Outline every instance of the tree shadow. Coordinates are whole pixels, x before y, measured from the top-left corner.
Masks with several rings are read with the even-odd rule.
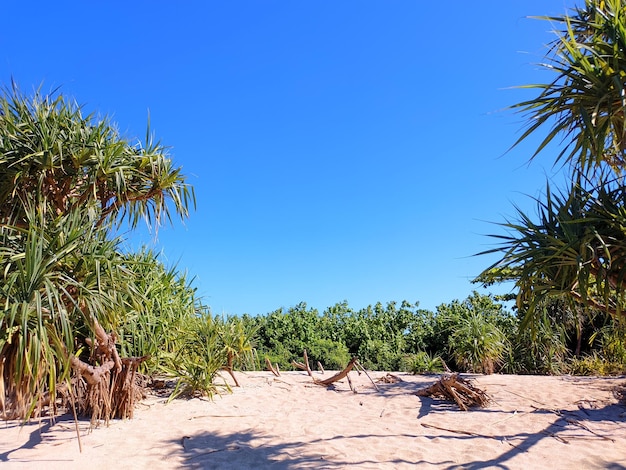
[[[48,418],[40,421],[34,422],[35,420],[25,423],[18,421],[12,421],[7,427],[21,428],[19,432],[29,432],[28,440],[23,444],[15,448],[0,453],[0,462],[16,462],[20,461],[19,459],[11,458],[11,454],[23,449],[33,449],[37,446],[43,443],[44,439],[59,439],[52,434],[58,435],[59,428],[64,428],[68,439],[76,438],[76,431],[74,417],[68,413],[55,417],[54,419]],[[82,435],[85,429],[91,429],[91,424],[89,420],[79,418],[78,421]],[[53,427],[55,432],[53,433]]]
[[[570,444],[572,438],[567,434],[577,430],[593,439],[606,440],[608,444],[612,444],[616,441],[609,435],[604,432],[596,432],[586,424],[596,422],[605,422],[624,423],[624,406],[620,404],[610,404],[598,409],[562,410],[556,410],[537,408],[531,412],[555,416],[555,420],[539,432],[527,433],[523,432],[514,434],[500,435],[484,435],[462,431],[439,429],[443,431],[449,431],[451,435],[432,434],[423,436],[430,439],[461,441],[489,438],[508,444],[510,448],[498,456],[488,460],[479,460],[457,464],[447,467],[447,470],[468,470],[488,468],[496,468],[509,469],[506,463],[521,453],[527,452],[544,439],[556,439],[565,444]],[[626,470],[626,466],[616,462],[607,462],[605,468],[613,470]],[[437,400],[421,397],[427,410],[419,416],[424,416],[430,412],[432,403]],[[498,412],[484,409],[470,411],[470,413],[481,413]]]
[[[168,442],[179,446],[184,467],[207,469],[237,468],[274,469],[283,470],[309,468],[322,469],[367,466],[382,466],[386,468],[392,468],[402,465],[416,466],[421,465],[442,466],[451,464],[452,461],[433,462],[421,460],[411,461],[399,458],[384,461],[364,459],[358,461],[342,459],[340,456],[317,452],[307,448],[312,445],[337,440],[363,439],[390,436],[363,435],[335,436],[331,438],[266,444],[267,436],[250,431],[221,435],[208,432],[203,432],[188,436],[184,436],[181,440]],[[415,439],[418,435],[398,435]]]

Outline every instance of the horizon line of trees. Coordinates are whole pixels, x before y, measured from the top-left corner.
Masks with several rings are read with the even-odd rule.
[[[566,303],[555,301],[539,306],[541,320],[532,329],[525,326],[523,313],[508,310],[497,297],[475,292],[465,299],[439,305],[434,311],[419,308],[418,303],[400,302],[378,303],[359,310],[352,310],[346,301],[338,303],[320,312],[303,302],[288,308],[281,308],[264,315],[233,317],[250,331],[256,354],[252,363],[241,364],[242,369],[263,370],[265,357],[282,370],[297,370],[292,361],[301,361],[305,349],[313,369],[318,362],[325,368],[341,370],[354,355],[367,369],[419,373],[440,372],[448,368],[455,371],[476,373],[557,374],[568,373],[586,375],[622,374],[626,369],[626,331],[623,324],[601,311],[589,316],[577,310],[570,310]]]

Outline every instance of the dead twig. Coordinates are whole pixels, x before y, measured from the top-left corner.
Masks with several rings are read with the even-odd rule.
[[[292,359],[292,365],[297,368],[306,371],[308,375],[312,377],[313,375],[309,365],[308,359],[308,355],[306,349],[303,352],[304,360],[303,364]]]
[[[498,440],[502,440],[514,448],[518,448],[519,447],[512,443],[504,436],[501,438],[496,436],[477,433],[469,431],[459,430],[441,427],[424,423],[420,423],[423,427],[435,429],[444,431],[454,433],[476,437],[486,438]]]
[[[355,363],[358,369],[359,368],[363,371],[373,385],[376,390],[380,392],[380,390],[376,384],[372,379],[371,377],[362,365],[357,361],[356,360]]]
[[[386,375],[376,380],[377,383],[381,383],[390,384],[402,382],[404,381],[399,377],[393,374],[389,373],[386,374]]]
[[[604,440],[615,442],[614,439],[604,435],[598,433],[576,419],[566,416],[565,413],[559,410],[546,408],[541,408],[531,405],[531,407],[538,411],[547,411],[555,414],[560,417],[564,420],[569,424],[579,427],[584,430]]]
[[[279,377],[280,375],[278,367],[278,365],[275,366],[277,367],[274,367],[268,357],[265,357],[265,361],[267,369],[271,371],[275,376]]]

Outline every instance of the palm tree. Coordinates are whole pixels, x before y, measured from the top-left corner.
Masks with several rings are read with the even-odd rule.
[[[155,226],[171,218],[171,210],[185,218],[195,196],[178,168],[174,168],[163,147],[148,140],[144,147],[124,140],[107,120],[96,121],[93,115],[83,116],[81,108],[61,95],[26,97],[15,87],[3,91],[0,101],[0,296],[3,312],[0,322],[0,411],[4,416],[27,418],[48,404],[54,405],[60,381],[64,383],[65,396],[96,420],[131,416],[135,391],[133,377],[141,358],[120,358],[115,345],[114,329],[121,314],[142,297],[134,283],[128,261],[119,253],[119,240],[112,237],[113,229],[124,222],[134,228],[141,219]]]
[[[531,312],[549,296],[561,298],[618,316],[623,315],[624,307],[626,252],[626,191],[623,172],[626,162],[626,6],[622,0],[586,0],[583,7],[573,9],[570,15],[540,18],[562,26],[556,40],[550,45],[547,62],[542,66],[557,75],[552,82],[525,87],[541,91],[536,98],[518,104],[513,107],[528,116],[528,126],[518,143],[543,128],[549,129],[531,159],[544,149],[558,136],[564,145],[554,161],[569,164],[571,171],[571,184],[565,191],[554,193],[547,184],[544,201],[537,200],[539,221],[519,210],[516,219],[501,224],[507,231],[507,235],[494,235],[502,244],[484,253],[500,252],[504,256],[480,275],[495,281],[507,278],[515,280],[518,290],[518,306]]]
[[[531,158],[533,158],[558,136],[563,141],[563,148],[556,158],[557,163],[562,159],[576,170],[589,174],[607,165],[620,175],[626,163],[626,95],[624,91],[624,82],[626,75],[626,7],[623,0],[585,0],[585,6],[573,9],[570,15],[551,17],[538,17],[564,28],[556,32],[557,38],[549,47],[546,63],[540,65],[557,76],[549,83],[528,85],[521,88],[540,90],[540,94],[533,99],[516,104],[513,108],[526,115],[528,127],[517,143],[536,133],[541,128],[548,127],[548,132]]]
[[[573,183],[569,191],[555,194],[547,186],[546,201],[537,200],[539,220],[535,221],[518,209],[517,221],[510,221],[503,224],[509,234],[496,236],[502,241],[500,246],[487,252],[504,252],[503,257],[483,273],[508,272],[511,279],[515,279],[519,290],[518,305],[527,307],[530,312],[547,296],[568,299],[583,304],[590,309],[604,311],[614,316],[619,316],[623,314],[626,291],[626,188],[615,180],[609,181],[602,179],[600,184],[589,189],[577,182]]]
[[[125,220],[134,228],[142,218],[149,224],[159,224],[171,218],[169,201],[180,217],[188,217],[188,206],[194,203],[193,190],[185,181],[180,168],[175,168],[164,147],[154,141],[148,129],[145,145],[131,143],[121,137],[115,127],[105,119],[97,121],[94,115],[84,116],[81,107],[62,95],[42,96],[38,91],[32,99],[24,95],[15,86],[0,97],[0,219],[3,223],[24,223],[24,202],[34,198],[37,204],[46,203],[55,214],[89,210],[98,226],[108,219],[120,223]]]

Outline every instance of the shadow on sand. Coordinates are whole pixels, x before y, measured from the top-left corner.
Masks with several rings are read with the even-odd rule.
[[[277,469],[281,470],[311,468],[319,469],[342,468],[395,468],[399,466],[413,466],[426,465],[443,467],[452,463],[451,461],[434,462],[418,461],[408,461],[400,458],[384,461],[346,459],[340,455],[329,455],[312,452],[309,447],[338,440],[352,440],[386,436],[362,435],[338,436],[323,440],[294,441],[277,444],[265,444],[266,437],[250,431],[225,435],[221,435],[205,432],[183,437],[180,441],[175,442],[180,448],[184,467],[189,468],[214,469],[233,468]],[[418,435],[405,437],[416,438]]]
[[[72,415],[68,413],[55,417],[54,419],[46,418],[39,420],[34,419],[27,423],[16,420],[5,422],[1,425],[4,427],[13,427],[17,428],[22,427],[21,432],[28,433],[28,440],[20,446],[0,453],[0,462],[17,462],[21,460],[15,458],[11,458],[11,454],[23,449],[33,449],[42,443],[44,439],[49,441],[62,440],[72,440],[76,439],[76,424]],[[79,428],[82,435],[92,427],[89,419],[79,418],[78,423]],[[54,426],[55,432],[51,432]]]
[[[624,423],[625,406],[618,404],[612,404],[596,409],[582,409],[578,411],[536,408],[532,413],[554,416],[554,420],[547,426],[538,432],[501,435],[485,435],[458,430],[439,428],[435,426],[423,426],[432,427],[444,432],[421,436],[428,439],[449,440],[454,442],[488,438],[508,444],[508,449],[493,459],[470,461],[445,467],[448,470],[466,470],[492,468],[509,469],[506,463],[518,455],[528,451],[544,439],[556,439],[565,444],[571,444],[573,440],[567,435],[579,431],[592,439],[604,440],[609,444],[618,445],[609,434],[595,432],[591,423],[596,422],[605,422]],[[422,418],[432,412],[435,406],[438,412],[442,403],[429,397],[421,397],[422,404],[418,418]],[[624,462],[604,462],[601,467],[612,470],[626,470],[626,456]],[[481,409],[470,411],[474,413],[498,413],[498,410]]]

